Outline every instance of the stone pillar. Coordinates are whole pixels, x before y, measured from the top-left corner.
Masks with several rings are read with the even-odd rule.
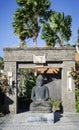
[[[71,71],[71,67],[74,67],[75,65],[74,61],[64,61],[63,63],[62,78],[62,100],[63,112],[75,112],[75,87],[74,82],[72,78],[71,76],[70,78],[69,72]]]
[[[8,112],[12,114],[16,114],[17,113],[17,87],[16,87],[16,84],[15,85],[14,89],[12,90],[12,93],[9,93],[9,91],[7,93],[5,97],[5,108],[6,110],[5,110],[5,113],[8,113]],[[10,83],[10,81],[9,81],[11,79],[12,81],[15,81],[15,83],[16,83],[16,62],[5,62],[5,69],[4,71],[6,75],[8,76],[8,83],[9,83],[9,87],[8,88],[12,87],[12,84]],[[9,76],[11,76],[9,77]],[[11,74],[11,75],[10,74]],[[10,77],[11,77],[11,78]]]

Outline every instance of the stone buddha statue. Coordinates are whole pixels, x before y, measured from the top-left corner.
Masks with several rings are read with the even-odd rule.
[[[42,112],[46,113],[50,113],[52,111],[52,107],[49,101],[48,102],[49,96],[49,91],[47,87],[43,85],[43,79],[42,75],[39,75],[36,80],[36,86],[33,87],[31,95],[31,99],[34,101],[30,104],[30,111],[35,112],[37,112],[44,113]]]

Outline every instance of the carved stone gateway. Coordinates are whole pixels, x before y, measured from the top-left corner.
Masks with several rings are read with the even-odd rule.
[[[46,63],[45,54],[43,55],[38,56],[40,55],[36,56],[38,55],[33,55],[33,62],[37,64],[41,64]]]
[[[71,67],[75,67],[75,48],[62,48],[38,47],[40,48],[36,47],[38,48],[28,48],[24,49],[16,48],[4,48],[4,67],[5,75],[6,73],[8,76],[8,72],[12,73],[12,80],[15,80],[16,84],[16,88],[14,90],[14,95],[11,95],[11,96],[7,94],[7,96],[14,102],[9,107],[11,113],[17,113],[17,69],[20,68],[35,68],[39,66],[46,68],[61,68],[61,100],[63,108],[63,112],[75,112],[75,86],[73,80],[69,75],[70,70],[71,72]],[[49,90],[52,96],[53,92],[52,90],[51,90]],[[36,58],[35,60],[33,59]],[[55,95],[56,97],[56,94]]]

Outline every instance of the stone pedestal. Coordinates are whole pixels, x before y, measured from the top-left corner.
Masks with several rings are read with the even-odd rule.
[[[27,122],[32,123],[54,123],[54,113],[53,112],[51,113],[32,113],[30,112],[27,116]]]

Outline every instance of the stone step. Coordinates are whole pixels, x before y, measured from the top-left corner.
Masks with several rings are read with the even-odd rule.
[[[27,118],[29,114],[30,113],[25,113],[27,112],[15,115],[11,115],[3,117],[0,118],[0,130],[79,130],[79,114],[68,114],[54,113],[55,118],[55,122],[53,123],[47,123],[43,122],[45,123],[39,123],[41,122],[37,123],[31,122],[27,122]]]

